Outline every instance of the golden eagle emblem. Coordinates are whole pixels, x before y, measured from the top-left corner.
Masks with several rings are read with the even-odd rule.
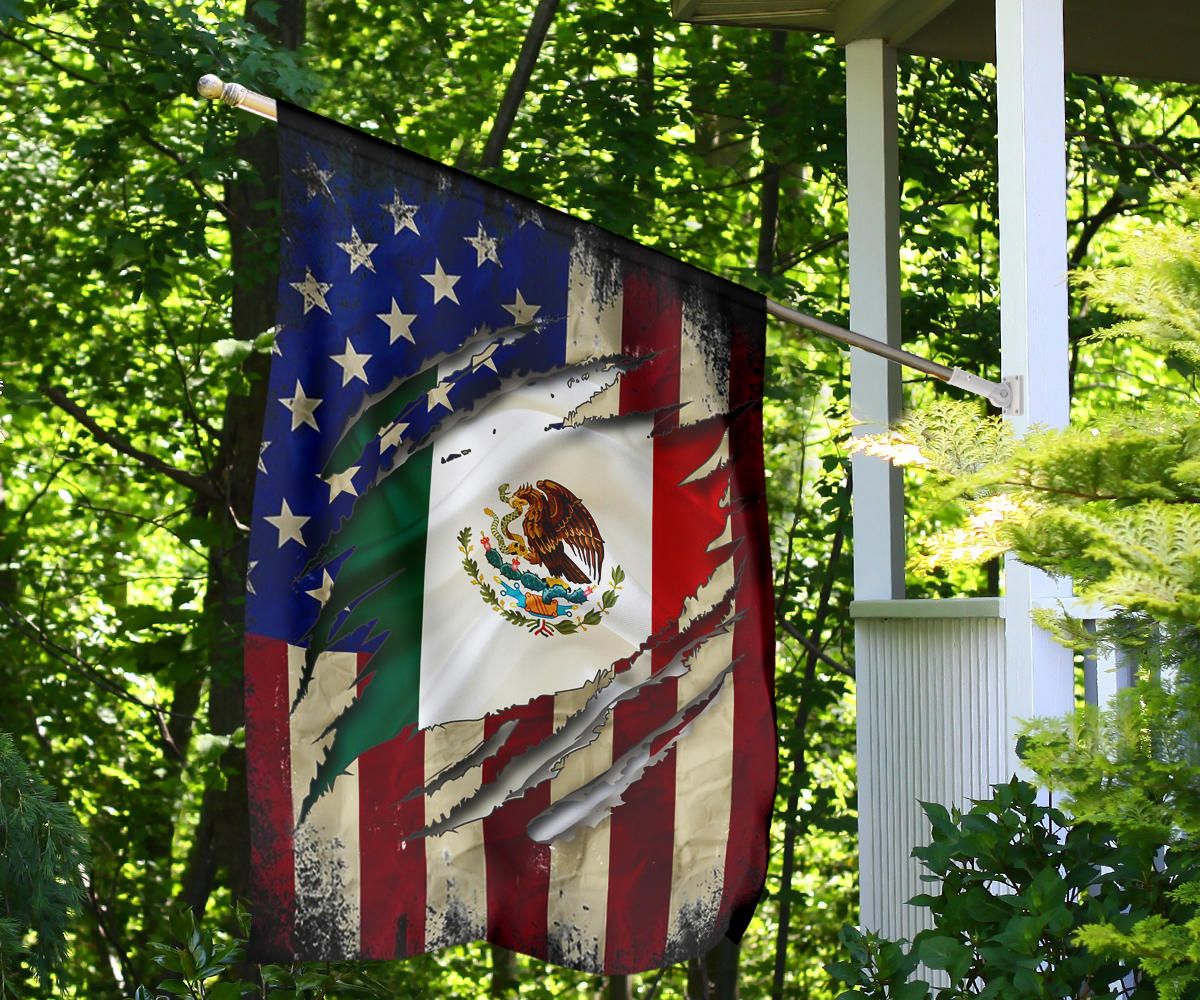
[[[527,484],[520,487],[511,496],[510,505],[524,515],[522,525],[528,561],[544,565],[552,575],[577,584],[586,584],[599,579],[604,559],[604,541],[591,514],[581,500],[567,488],[552,480],[538,480],[535,488]],[[565,547],[570,547],[587,568],[586,574],[567,553]]]
[[[510,494],[507,482],[498,488],[499,500],[511,509],[502,515],[487,507],[482,512],[491,519],[491,534],[481,533],[478,544],[482,546],[484,561],[496,572],[489,583],[471,549],[472,528],[464,527],[458,536],[463,568],[487,605],[510,622],[538,635],[573,634],[599,624],[617,601],[625,575],[619,565],[612,568],[608,590],[594,598],[605,564],[605,542],[594,518],[582,500],[563,484],[543,478],[532,485],[525,483]],[[514,522],[520,520],[519,533],[513,530]],[[540,575],[534,567],[544,568],[546,575]]]

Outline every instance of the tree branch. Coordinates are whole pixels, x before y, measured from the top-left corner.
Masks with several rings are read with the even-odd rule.
[[[1087,218],[1070,256],[1070,267],[1076,270],[1082,263],[1087,254],[1090,243],[1105,223],[1121,213],[1125,206],[1125,199],[1117,188],[1097,213]]]
[[[499,164],[501,154],[527,88],[534,67],[558,6],[559,0],[539,0],[511,77],[509,81],[484,149],[480,163],[481,168],[490,168]]]
[[[70,78],[93,87],[99,86],[99,81],[95,80],[90,77],[59,62],[24,40],[0,29],[0,37],[8,40],[27,50],[36,57]]]
[[[221,500],[220,494],[211,482],[190,472],[179,469],[136,447],[119,434],[105,429],[84,409],[69,399],[60,388],[40,385],[39,392],[89,431],[96,440],[156,471],[199,495],[211,500]]]
[[[826,570],[820,591],[811,637],[803,635],[797,627],[777,616],[780,625],[785,631],[799,639],[809,652],[805,667],[794,733],[797,741],[791,764],[791,780],[784,813],[784,851],[781,868],[780,899],[774,958],[771,1000],[782,1000],[784,988],[791,913],[790,893],[795,861],[795,845],[798,838],[799,784],[807,775],[806,745],[808,724],[812,708],[811,695],[816,677],[817,661],[832,663],[842,672],[847,671],[825,654],[819,643],[830,609],[833,590],[846,532],[846,523],[850,512],[851,479],[848,475],[844,486]]]
[[[830,657],[822,648],[801,632],[790,622],[781,618],[776,620],[778,625],[787,635],[799,642],[811,655],[838,673],[851,678],[855,676],[854,670]]]
[[[152,714],[159,728],[166,751],[182,763],[184,758],[173,737],[167,724],[166,711],[161,706],[144,701],[107,677],[95,666],[52,640],[41,627],[1,600],[0,607],[10,619],[31,636],[40,647],[68,670],[87,677],[100,688],[121,700],[138,707]],[[174,718],[186,718],[172,712]]]

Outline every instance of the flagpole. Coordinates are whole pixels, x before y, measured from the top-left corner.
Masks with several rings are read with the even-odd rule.
[[[887,344],[870,337],[805,314],[770,299],[766,299],[766,311],[778,319],[923,373],[987,399],[1006,414],[1013,415],[1022,413],[1019,377],[994,382],[960,369],[948,367]],[[212,73],[199,79],[197,89],[200,96],[210,100],[219,100],[229,106],[254,114],[271,121],[277,121],[277,106],[275,100],[236,83],[226,83]]]
[[[197,89],[200,96],[209,100],[219,100],[229,106],[255,114],[271,121],[277,121],[277,106],[275,100],[236,83],[226,83],[214,74],[205,74],[198,82]]]

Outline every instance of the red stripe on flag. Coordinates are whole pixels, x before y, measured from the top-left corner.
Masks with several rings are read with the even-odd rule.
[[[519,799],[508,802],[483,819],[487,907],[487,940],[504,947],[539,957],[547,955],[547,912],[550,876],[550,845],[533,842],[526,833],[529,822],[550,805],[550,782],[545,782]],[[554,695],[544,695],[527,704],[485,717],[484,738],[490,738],[509,720],[517,719],[517,724],[501,751],[482,765],[484,784],[495,779],[508,761],[524,749],[544,741],[552,735],[554,723]]]
[[[640,358],[651,357],[636,369],[625,374],[620,383],[620,413],[632,413],[659,407],[673,407],[679,403],[680,344],[682,312],[677,286],[671,281],[651,273],[633,272],[625,277],[623,291],[622,334],[622,353]]]
[[[751,918],[765,882],[768,856],[768,834],[776,783],[777,759],[774,693],[774,628],[771,567],[765,542],[768,529],[762,449],[762,416],[760,407],[753,404],[734,420],[729,441],[734,462],[732,535],[739,544],[734,562],[738,576],[738,611],[745,613],[734,630],[734,741],[732,798],[720,922],[734,939],[740,938]],[[761,325],[766,321],[761,315],[740,330],[735,327],[731,363],[731,408],[762,399],[762,359],[750,346],[762,343]]]
[[[665,950],[672,874],[675,762],[673,753],[642,776],[626,792],[611,817],[605,968],[613,974],[641,971],[658,965]],[[681,305],[675,283],[635,272],[625,278],[622,325],[623,353],[655,356],[621,381],[621,413],[679,404]],[[691,469],[680,472],[681,458],[675,434],[654,438],[653,467],[651,632],[671,634],[685,596],[703,576],[694,554],[705,547],[679,538],[688,515],[677,506],[682,498],[677,484]],[[649,732],[665,723],[676,712],[676,683],[672,678],[615,708],[612,726],[614,759],[640,743]],[[657,672],[669,663],[670,656],[662,649],[652,655],[652,670]],[[658,423],[662,431],[677,425],[676,415]]]
[[[295,921],[295,884],[289,718],[288,650],[286,642],[247,634],[244,649],[245,695],[245,717],[251,849],[250,895],[254,908],[249,948],[250,960],[257,962],[291,961],[296,954],[293,936]]]
[[[424,797],[420,794],[405,798],[424,783],[424,734],[412,725],[395,737],[361,754],[358,760],[359,796],[359,837],[361,900],[361,958],[384,959],[407,957],[425,952],[426,871],[424,839],[404,840],[424,827]],[[371,654],[359,654],[360,671],[368,663]],[[370,682],[370,677],[359,683],[359,695]]]

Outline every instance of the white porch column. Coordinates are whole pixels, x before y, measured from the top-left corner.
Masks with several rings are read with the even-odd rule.
[[[998,93],[1001,318],[1001,375],[1023,377],[1025,393],[1024,414],[1011,418],[1016,431],[1021,434],[1032,424],[1063,426],[1069,421],[1068,366],[1067,234],[1063,0],[996,0],[997,83]],[[1031,622],[1030,610],[1070,594],[1070,583],[1056,582],[1041,572],[1009,558],[1005,571],[1006,680],[1008,749],[1012,769],[1016,770],[1015,737],[1020,720],[1031,716],[1064,714],[1073,707],[1072,655]]]
[[[899,196],[895,52],[880,39],[863,39],[846,46],[848,191],[851,328],[894,346],[900,346]],[[897,817],[917,810],[910,796],[891,795],[895,782],[889,711],[896,699],[886,682],[892,665],[885,655],[875,655],[868,625],[856,621],[858,696],[859,819],[861,918],[866,926],[897,934],[904,924],[899,909],[913,891],[897,892],[894,878],[897,862],[903,869],[911,843],[899,843]],[[890,601],[904,597],[904,534],[901,472],[877,457],[857,455],[853,459],[854,593],[857,601]],[[851,349],[851,415],[859,424],[855,433],[883,432],[902,410],[900,368],[862,350]]]
[[[899,183],[898,171],[895,51],[881,39],[863,39],[846,45],[848,174],[851,329],[900,347]],[[854,593],[857,600],[904,598],[904,534],[901,472],[879,458],[859,455],[853,458]],[[857,433],[880,433],[901,413],[900,367],[857,349],[851,349],[851,414],[860,424]]]

